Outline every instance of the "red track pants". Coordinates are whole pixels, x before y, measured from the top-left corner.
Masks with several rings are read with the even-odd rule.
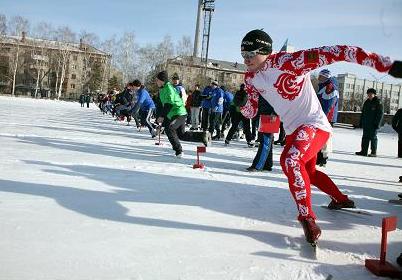
[[[298,208],[299,213],[298,220],[309,217],[316,218],[311,206],[311,183],[319,189],[327,194],[332,198],[339,202],[348,199],[346,195],[342,194],[336,185],[327,175],[320,171],[316,170],[316,162],[317,152],[322,148],[329,138],[329,132],[318,129],[310,125],[301,125],[294,133],[286,136],[286,144],[280,158],[280,163],[285,174],[288,178],[289,188]]]

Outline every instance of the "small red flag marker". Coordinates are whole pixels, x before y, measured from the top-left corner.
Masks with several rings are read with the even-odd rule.
[[[204,146],[198,146],[197,149],[197,160],[195,164],[193,165],[193,169],[199,168],[202,169],[206,166],[200,162],[199,155],[201,153],[205,153],[206,151],[206,147]]]
[[[388,232],[396,230],[397,218],[396,216],[389,217],[383,218],[382,223],[382,235],[380,251],[380,260],[374,259],[365,259],[365,265],[368,270],[374,274],[378,276],[396,278],[401,279],[401,272],[394,266],[388,262],[386,260],[387,240],[387,236]]]

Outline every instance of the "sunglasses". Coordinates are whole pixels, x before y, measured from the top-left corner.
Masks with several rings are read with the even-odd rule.
[[[260,52],[262,48],[259,48],[259,49],[252,51],[241,51],[241,56],[245,59],[251,59],[258,55],[258,54],[262,54]]]

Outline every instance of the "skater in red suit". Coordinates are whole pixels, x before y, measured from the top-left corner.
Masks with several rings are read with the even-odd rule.
[[[342,61],[355,63],[371,67],[380,72],[387,73],[395,77],[402,77],[402,62],[398,61],[393,62],[388,58],[373,53],[369,53],[358,47],[344,46],[328,46],[299,51],[292,53],[281,52],[272,54],[272,40],[268,34],[261,30],[253,30],[246,34],[241,43],[241,53],[248,70],[245,76],[246,89],[248,93],[248,101],[241,109],[242,114],[249,119],[253,118],[257,114],[259,94],[268,101],[282,120],[287,137],[285,147],[281,155],[280,161],[282,169],[288,179],[289,188],[294,199],[299,213],[298,218],[303,227],[306,239],[310,243],[314,244],[322,233],[315,221],[316,217],[312,209],[310,184],[312,184],[331,197],[329,209],[351,208],[355,207],[354,202],[341,192],[332,180],[323,172],[316,170],[315,166],[317,153],[327,141],[331,133],[332,128],[326,116],[323,112],[311,82],[309,73],[313,70],[323,66]]]

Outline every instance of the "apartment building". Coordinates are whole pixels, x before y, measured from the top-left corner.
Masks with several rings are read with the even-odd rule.
[[[0,36],[0,93],[4,94],[25,95],[29,95],[37,97],[42,97],[68,99],[75,99],[82,93],[94,93],[107,90],[107,83],[109,78],[111,55],[97,49],[83,42],[75,43],[28,38],[24,32],[21,36]]]
[[[339,102],[340,110],[347,111],[360,111],[362,107],[363,103],[366,99],[366,92],[368,88],[373,88],[377,90],[377,95],[381,100],[384,106],[384,112],[388,114],[394,114],[398,109],[402,107],[402,84],[393,84],[365,79],[360,78],[353,74],[348,73],[344,74],[339,74],[337,78],[339,85],[339,90],[340,98]]]

